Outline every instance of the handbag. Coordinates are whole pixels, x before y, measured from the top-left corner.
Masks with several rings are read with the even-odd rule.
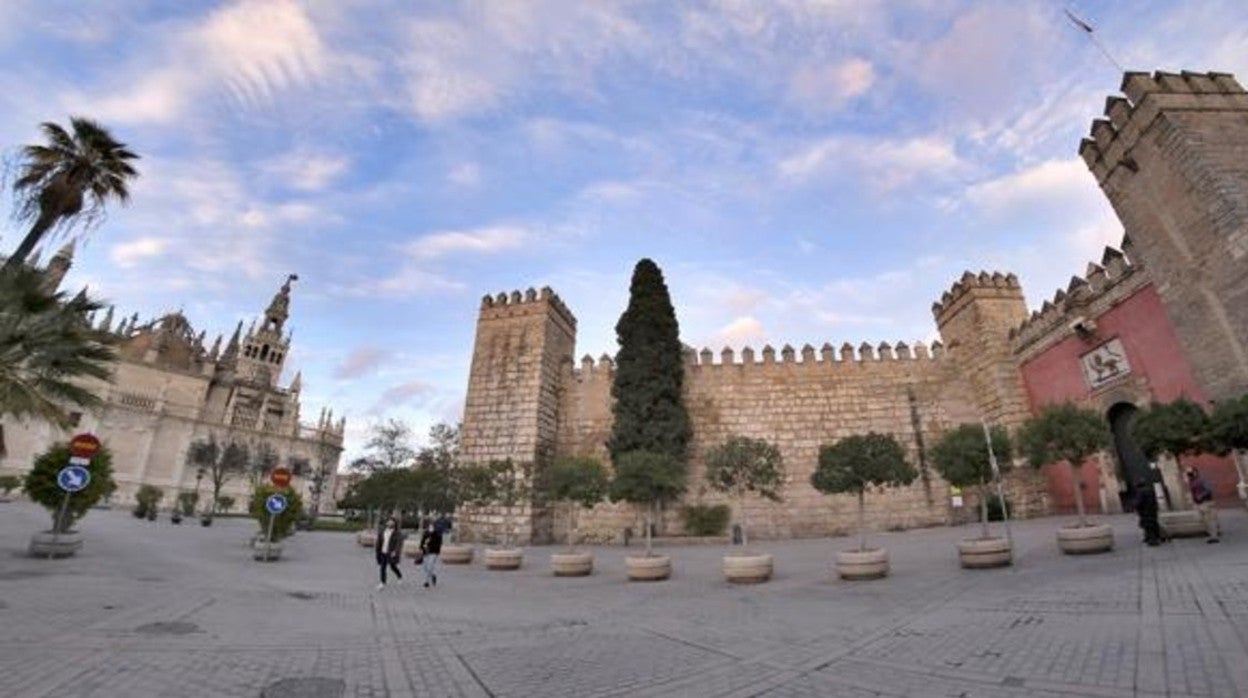
[[[418,565],[422,564],[424,555],[424,551],[418,551],[414,557],[414,565]]]

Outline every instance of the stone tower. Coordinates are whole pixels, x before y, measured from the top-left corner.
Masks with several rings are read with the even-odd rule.
[[[461,433],[460,462],[481,464],[504,459],[540,465],[554,454],[561,375],[574,354],[576,319],[564,304],[548,287],[539,292],[530,288],[523,294],[517,291],[484,297],[480,308]],[[467,510],[464,514],[464,533],[475,538],[496,538],[501,520],[497,512]],[[517,516],[522,522],[517,533],[518,542],[549,539],[550,522],[544,514],[526,509]]]
[[[1155,73],[1127,72],[1121,88],[1127,97],[1108,97],[1104,118],[1093,121],[1090,139],[1083,139],[1079,151],[1129,234],[1133,253],[1148,269],[1206,396],[1214,400],[1248,392],[1248,95],[1232,75],[1221,73]]]
[[[236,376],[242,379],[269,387],[275,386],[282,371],[289,348],[290,338],[284,335],[284,324],[289,316],[291,283],[299,278],[291,274],[275,295],[265,312],[263,322],[259,328],[250,330],[241,342],[241,353],[237,359]]]
[[[981,416],[995,424],[1014,427],[1029,415],[1021,379],[1013,356],[1010,335],[1028,316],[1025,300],[1016,276],[982,272],[978,276],[968,271],[932,308],[941,337],[950,357],[971,386]]]

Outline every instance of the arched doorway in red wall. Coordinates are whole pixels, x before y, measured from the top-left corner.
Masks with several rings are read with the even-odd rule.
[[[1136,406],[1127,402],[1118,402],[1110,407],[1107,416],[1113,435],[1115,455],[1118,464],[1117,475],[1126,488],[1122,503],[1124,512],[1134,511],[1134,504],[1137,479],[1146,478],[1150,483],[1159,481],[1159,473],[1152,468],[1149,460],[1132,436],[1131,430],[1138,413]]]

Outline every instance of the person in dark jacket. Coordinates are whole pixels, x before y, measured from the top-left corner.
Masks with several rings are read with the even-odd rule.
[[[379,532],[376,539],[375,548],[376,561],[379,567],[380,582],[377,587],[379,591],[384,588],[387,582],[387,567],[394,572],[398,583],[402,582],[402,575],[398,565],[401,554],[403,542],[403,534],[395,517],[389,517]]]
[[[1136,482],[1135,505],[1140,527],[1144,532],[1144,542],[1150,546],[1158,546],[1161,541],[1161,533],[1159,521],[1159,505],[1153,485],[1148,479],[1141,477]]]
[[[420,547],[422,555],[422,564],[425,574],[424,587],[436,586],[437,582],[436,566],[442,545],[442,532],[439,527],[430,521],[426,520],[422,537],[420,543]]]

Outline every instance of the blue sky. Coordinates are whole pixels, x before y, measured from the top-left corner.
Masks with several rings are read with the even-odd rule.
[[[284,380],[303,370],[306,416],[329,404],[349,419],[349,449],[357,449],[370,424],[390,416],[408,420],[422,433],[435,421],[456,421],[462,407],[477,308],[482,294],[551,285],[580,320],[577,355],[611,353],[632,265],[647,255],[665,270],[686,343],[710,348],[934,339],[930,305],[965,269],[1014,271],[1035,308],[1123,232],[1074,152],[1121,75],[1061,13],[1066,5],[1096,26],[1101,42],[1128,69],[1217,70],[1248,76],[1248,4],[1240,2],[999,2],[838,0],[719,2],[245,0],[234,2],[2,0],[0,10],[0,145],[6,156],[37,137],[37,123],[81,113],[101,120],[144,157],[132,200],[86,236],[70,280],[145,318],[181,307],[210,337],[260,313],[287,273],[300,274],[291,310],[296,343]],[[11,249],[22,230],[6,218],[0,246]]]

